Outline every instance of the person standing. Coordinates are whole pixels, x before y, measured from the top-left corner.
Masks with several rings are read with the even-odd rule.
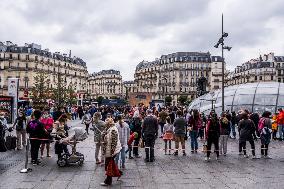
[[[13,129],[16,129],[17,141],[17,150],[21,150],[22,148],[21,149],[22,144],[24,149],[26,145],[26,131],[27,121],[25,116],[23,112],[19,112],[18,117],[16,119],[14,124],[13,125]]]
[[[140,116],[136,117],[133,117],[131,123],[132,127],[131,130],[132,132],[136,132],[137,134],[137,136],[134,140],[133,154],[135,158],[140,158],[141,156],[139,154],[139,147],[138,149],[139,144],[142,134],[142,122]]]
[[[87,133],[88,135],[89,133],[89,126],[91,122],[92,118],[90,113],[86,111],[83,117],[79,118],[82,119],[82,124],[85,124],[85,129]]]
[[[207,161],[211,160],[210,159],[211,149],[212,144],[214,144],[216,156],[216,160],[218,160],[219,156],[219,144],[220,128],[220,124],[217,115],[213,109],[210,114],[210,117],[206,128],[206,132],[207,148],[207,155],[205,159]]]
[[[199,128],[203,127],[202,126],[202,123],[199,112],[197,111],[199,110],[195,110],[193,111],[193,115],[189,120],[189,127],[191,143],[191,153],[197,153],[198,147],[198,142],[197,140],[198,136],[198,132]]]
[[[281,108],[278,109],[279,112],[277,118],[278,129],[279,141],[282,141],[283,139],[284,122],[284,110]]]
[[[173,124],[174,128],[174,133],[175,147],[175,151],[174,155],[177,156],[178,154],[179,147],[179,143],[181,143],[182,148],[183,156],[186,156],[185,147],[185,142],[186,124],[187,124],[185,119],[182,117],[182,113],[179,109],[177,112],[177,118],[175,119]]]
[[[115,162],[116,160],[116,164],[118,164],[118,161],[121,157],[121,168],[124,169],[125,167],[125,152],[130,135],[130,131],[129,126],[126,122],[124,122],[122,117],[123,116],[119,115],[116,117],[118,118],[118,122],[116,123],[117,131],[118,129],[119,138],[121,145],[121,149],[117,156],[116,157]]]
[[[53,129],[53,123],[54,123],[53,119],[50,114],[48,109],[47,108],[44,112],[42,117],[40,121],[41,121],[44,126],[44,127],[47,132],[45,136],[46,140],[43,140],[41,146],[41,158],[43,157],[44,149],[46,145],[47,154],[47,157],[51,157],[50,152],[49,154],[50,150],[50,143],[52,139],[51,137],[51,133]]]
[[[271,158],[268,155],[268,147],[271,140],[271,135],[272,131],[271,129],[272,125],[271,121],[269,117],[270,117],[271,113],[267,111],[265,111],[264,113],[263,111],[262,117],[259,122],[258,126],[258,130],[260,134],[261,144],[261,156],[265,158]]]
[[[168,150],[168,154],[171,155],[171,142],[173,139],[173,125],[172,125],[170,117],[168,116],[166,119],[166,125],[165,123],[164,128],[163,139],[165,144],[165,148],[164,150],[166,156]],[[169,143],[169,147],[168,149],[168,145]]]
[[[273,115],[272,120],[272,136],[273,140],[276,140],[277,138],[277,132],[278,128],[277,119],[278,113],[277,113]]]
[[[116,156],[120,151],[121,150],[121,146],[119,138],[119,134],[114,122],[112,118],[107,118],[105,122],[106,128],[106,130],[102,137],[103,139],[103,147],[102,154],[104,155],[105,159],[105,169],[107,177],[103,183],[100,184],[103,186],[108,186],[112,185],[112,177],[116,177],[120,178],[122,174],[122,172],[118,169],[117,165],[114,160]]]
[[[41,162],[38,159],[38,154],[41,143],[41,140],[44,136],[46,132],[45,128],[44,130],[44,125],[39,121],[41,117],[42,114],[40,110],[36,110],[33,112],[34,116],[34,120],[30,121],[27,126],[26,130],[29,134],[31,149],[31,160],[33,165],[37,165]]]
[[[147,112],[147,116],[145,117],[143,122],[142,125],[142,133],[143,139],[145,142],[145,151],[146,155],[145,162],[151,162],[155,161],[154,152],[155,141],[158,135],[158,121],[156,117],[152,115],[152,110],[149,109],[145,112]]]
[[[237,116],[235,111],[233,111],[232,114],[231,121],[231,125],[230,136],[232,139],[236,139],[236,129],[235,129],[237,121]]]
[[[230,121],[229,121],[225,112],[223,112],[220,119],[220,146],[219,144],[220,150],[220,154],[226,156],[227,152],[227,144],[230,132]]]
[[[168,115],[165,110],[165,108],[162,108],[162,110],[159,114],[159,123],[161,130],[161,134],[160,138],[164,137],[163,136],[164,131],[163,133],[163,131],[165,123],[166,123],[166,119]]]
[[[243,113],[242,111],[242,119],[239,123],[238,129],[240,134],[239,143],[239,154],[241,155],[242,150],[246,159],[248,156],[246,153],[246,141],[250,141],[249,142],[251,146],[251,149],[253,157],[254,159],[255,157],[255,148],[254,139],[253,135],[255,134],[255,130],[256,130],[254,123],[251,119],[249,119],[247,110],[246,109]]]
[[[105,130],[106,128],[105,122],[101,120],[101,114],[100,112],[96,112],[93,117],[92,120],[92,125],[94,132],[94,141],[96,145],[96,149],[95,154],[96,164],[100,164],[104,162],[104,160],[102,154],[101,152],[101,160],[99,160],[99,152],[102,151],[102,145],[103,141],[102,134]]]

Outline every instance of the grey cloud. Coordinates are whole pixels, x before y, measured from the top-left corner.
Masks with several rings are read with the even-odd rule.
[[[126,79],[132,79],[136,64],[143,60],[152,60],[162,54],[166,54],[178,51],[200,51],[205,52],[209,51],[214,55],[221,55],[220,50],[213,47],[220,36],[221,18],[221,12],[224,12],[225,20],[225,31],[229,33],[226,43],[233,46],[232,52],[226,53],[227,64],[232,67],[242,63],[248,58],[258,57],[258,53],[252,54],[245,51],[246,48],[250,52],[257,52],[260,47],[267,46],[268,50],[276,44],[278,49],[273,49],[278,52],[284,52],[284,47],[279,41],[283,39],[275,35],[276,31],[283,29],[282,25],[278,26],[274,23],[282,23],[284,16],[283,8],[284,2],[280,0],[267,1],[263,0],[253,0],[249,1],[243,0],[214,0],[210,1],[204,0],[157,0],[153,1],[137,0],[110,0],[106,1],[96,0],[86,0],[82,1],[72,0],[39,0],[14,1],[4,0],[0,3],[2,23],[7,27],[0,27],[0,41],[14,40],[21,44],[29,42],[41,43],[47,47],[56,51],[58,47],[67,51],[71,48],[74,55],[81,57],[87,62],[89,71],[97,71],[101,69],[118,68]],[[41,26],[47,27],[56,25],[59,29],[55,32],[40,31]],[[9,17],[15,18],[15,24],[9,23]],[[120,53],[113,54],[116,50]]]

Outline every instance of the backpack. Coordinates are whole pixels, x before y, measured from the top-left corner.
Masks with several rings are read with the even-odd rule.
[[[264,127],[265,123],[265,118],[261,118],[258,124],[258,131],[261,132]]]

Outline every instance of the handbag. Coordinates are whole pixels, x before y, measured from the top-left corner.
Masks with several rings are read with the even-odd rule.
[[[206,153],[207,153],[208,145],[207,146],[207,141],[205,141],[205,143],[203,145],[203,152]]]
[[[117,165],[115,163],[114,159],[112,158],[109,162],[107,166],[106,175],[112,177],[120,177],[122,175],[120,170],[119,170]]]
[[[140,148],[145,148],[144,142],[142,138],[140,138],[139,145]]]

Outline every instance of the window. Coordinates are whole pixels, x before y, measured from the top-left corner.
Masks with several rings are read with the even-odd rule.
[[[272,75],[271,78],[272,82],[274,79],[274,77]]]
[[[262,80],[262,76],[260,76],[259,80]]]
[[[10,59],[14,58],[12,56],[12,54],[9,55]]]
[[[26,55],[26,60],[29,60],[29,55]]]
[[[20,60],[20,54],[18,54],[18,60]]]
[[[255,82],[257,80],[257,76],[255,76]]]
[[[38,61],[38,56],[35,56],[35,61]]]

